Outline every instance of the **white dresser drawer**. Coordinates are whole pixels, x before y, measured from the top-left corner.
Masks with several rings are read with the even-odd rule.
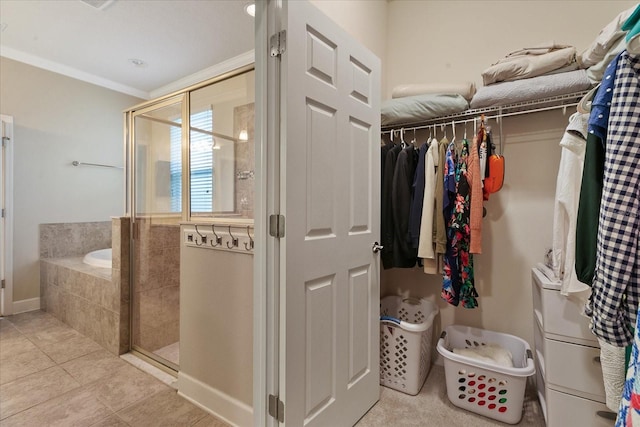
[[[600,349],[596,348],[548,339],[544,337],[545,381],[548,387],[552,387],[593,400],[605,403],[605,396],[600,358]]]
[[[534,314],[541,326],[545,335],[553,334],[555,339],[564,340],[587,345],[597,346],[597,339],[591,332],[589,328],[589,319],[582,315],[583,309],[583,302],[574,297],[568,297],[560,294],[560,283],[550,281],[537,268],[532,268]]]
[[[544,337],[542,332],[541,327],[536,319],[534,319],[534,335],[535,357],[536,362],[538,365],[537,371],[539,371],[543,378],[546,378],[546,374],[545,369],[546,369],[545,358]]]
[[[615,424],[615,415],[602,403],[560,392],[547,387],[546,391],[547,419],[547,427],[610,427]]]
[[[540,364],[536,360],[536,384],[537,394],[546,424],[548,425],[548,420],[546,400],[546,387],[542,373],[542,369],[540,368]]]

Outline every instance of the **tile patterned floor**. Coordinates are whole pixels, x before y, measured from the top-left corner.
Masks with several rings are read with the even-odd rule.
[[[93,426],[97,427],[156,426],[228,427],[228,425],[177,395],[175,390],[117,357],[112,355],[97,344],[43,311],[34,311],[0,319],[0,423],[3,427],[24,426]]]
[[[174,389],[118,357],[114,356],[92,341],[45,312],[35,311],[0,319],[0,427],[22,426],[35,427],[47,426],[138,427],[184,426],[207,427],[229,427],[228,425],[177,395]],[[446,396],[444,368],[434,365],[421,392],[415,397],[382,387],[380,401],[357,423],[357,427],[422,426],[469,426],[480,427],[499,426],[504,424],[454,407]],[[529,390],[525,402],[521,427],[544,427],[544,419],[534,391]]]

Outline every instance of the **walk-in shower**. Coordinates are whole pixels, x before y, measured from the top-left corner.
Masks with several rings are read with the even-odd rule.
[[[218,220],[252,220],[254,189],[254,72],[251,66],[189,88],[181,92],[134,107],[126,113],[127,133],[127,211],[132,220],[131,259],[131,349],[177,371],[179,367],[180,241],[180,223],[192,221],[214,223]]]

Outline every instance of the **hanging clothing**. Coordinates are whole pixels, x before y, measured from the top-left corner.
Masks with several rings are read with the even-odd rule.
[[[553,269],[556,276],[561,282],[561,293],[564,295],[585,290],[589,288],[577,279],[575,271],[575,256],[576,222],[585,149],[589,114],[574,113],[569,119],[569,123],[560,142],[562,148],[561,157],[557,179],[554,212],[552,249]]]
[[[422,201],[422,213],[418,253],[418,257],[428,260],[435,260],[435,255],[433,241],[433,227],[434,223],[433,219],[435,203],[436,173],[436,169],[438,161],[438,141],[433,137],[429,144],[428,150],[426,152],[424,167],[425,184],[424,193]]]
[[[417,248],[412,248],[409,232],[409,218],[411,205],[412,189],[415,171],[418,161],[418,153],[411,144],[398,153],[393,180],[393,184],[391,192],[392,200],[392,207],[394,231],[393,240],[393,267],[402,268],[411,268],[415,266],[417,261]]]
[[[483,200],[488,201],[490,193],[484,184],[484,180],[490,176],[490,165],[489,160],[494,153],[495,155],[495,147],[492,141],[492,137],[491,132],[485,132],[486,144],[486,153],[485,168],[485,172],[483,178]]]
[[[418,248],[421,234],[423,213],[423,200],[425,197],[425,181],[425,164],[426,160],[425,158],[430,147],[429,141],[426,141],[420,148],[418,152],[418,161],[414,178],[409,221],[409,232],[412,248]]]
[[[443,209],[444,175],[446,157],[446,153],[449,142],[447,138],[443,137],[438,143],[438,161],[436,171],[435,203],[434,216],[434,231],[435,253],[441,255],[446,252],[447,237],[446,234],[446,222]]]
[[[621,397],[615,427],[625,427],[640,426],[640,322],[640,316],[636,316],[636,321],[634,339]]]
[[[461,303],[464,308],[477,308],[477,293],[474,286],[473,265],[473,255],[469,253],[470,239],[470,203],[471,189],[467,177],[470,147],[468,140],[463,140],[459,156],[455,151],[455,142],[450,143],[446,154],[444,211],[450,213],[447,232],[448,240],[447,250],[444,259],[442,298],[450,304],[457,306]]]
[[[478,133],[478,142],[479,144],[478,151],[480,166],[480,174],[482,182],[482,187],[484,187],[484,179],[487,175],[487,158],[488,160],[487,151],[487,133],[485,129],[481,129]]]
[[[384,269],[388,269],[393,267],[393,246],[395,230],[393,216],[393,209],[392,194],[394,174],[398,155],[402,150],[401,144],[390,144],[387,148],[383,147],[382,151],[386,153],[382,170],[381,211],[381,243],[383,246],[381,253],[381,258]]]
[[[470,253],[477,254],[482,253],[481,244],[483,208],[482,185],[482,181],[480,169],[477,137],[474,137],[469,155],[467,178],[471,189],[470,200],[470,244],[469,249]]]
[[[603,185],[606,137],[616,72],[620,54],[608,65],[602,82],[592,101],[589,119],[589,126],[580,194],[576,225],[576,244],[575,267],[577,279],[588,286],[592,285],[596,261],[596,254],[599,214]]]
[[[598,339],[600,350],[600,365],[602,370],[602,374],[605,393],[605,403],[608,408],[613,411],[617,411],[619,407],[625,381],[625,374],[626,370],[625,359],[626,348],[613,346],[603,340]]]
[[[604,183],[600,209],[596,264],[591,297],[585,312],[592,317],[591,330],[598,337],[615,346],[628,346],[633,340],[632,327],[635,323],[640,299],[640,266],[638,244],[640,236],[640,163],[640,144],[638,137],[640,130],[640,58],[623,52],[619,59],[613,91],[605,156]]]

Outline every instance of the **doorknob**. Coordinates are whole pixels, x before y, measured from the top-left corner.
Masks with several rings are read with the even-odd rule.
[[[377,253],[384,248],[383,247],[383,246],[378,243],[379,242],[374,242],[372,249],[373,253]]]

